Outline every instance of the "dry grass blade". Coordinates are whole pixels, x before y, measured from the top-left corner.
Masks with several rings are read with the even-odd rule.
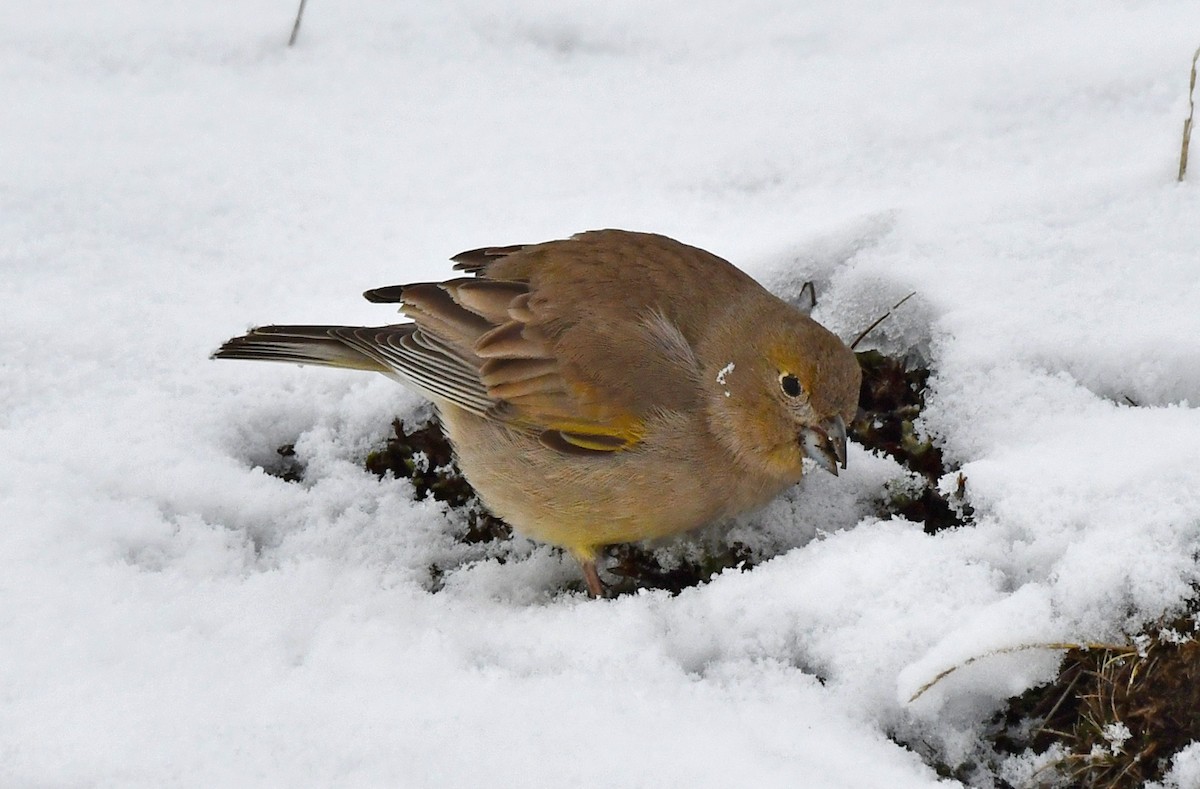
[[[909,703],[914,702],[935,685],[947,676],[980,660],[996,656],[1031,650],[1070,650],[1075,649],[1098,650],[1107,650],[1121,655],[1136,654],[1135,648],[1127,645],[1119,645],[1095,643],[1084,644],[1068,642],[1048,642],[1017,645],[993,650],[972,657],[958,664],[945,669],[920,687],[909,699]]]
[[[806,281],[802,287],[799,296],[799,302],[798,307],[807,313],[811,313],[815,309],[817,302],[815,287],[812,281]],[[807,296],[809,302],[807,307],[802,306],[803,300]]]
[[[1184,123],[1181,146],[1180,163],[1177,181],[1182,182],[1185,178],[1188,162],[1188,155],[1194,111],[1194,94],[1197,75],[1197,63],[1200,59],[1200,48],[1197,48],[1192,60],[1188,97],[1189,105],[1188,115]]]
[[[877,319],[856,337],[856,338],[850,345],[851,350],[856,349],[859,343],[873,330],[885,320],[898,308],[911,298],[916,295],[916,292],[911,292],[898,302],[888,311]]]
[[[287,45],[290,47],[294,45],[297,39],[307,1],[308,0],[300,0],[298,9],[291,34]]]

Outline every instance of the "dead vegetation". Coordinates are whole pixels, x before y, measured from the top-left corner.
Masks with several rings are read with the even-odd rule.
[[[938,482],[948,471],[941,451],[929,438],[919,435],[917,421],[925,405],[925,395],[930,372],[926,366],[911,365],[905,358],[889,356],[876,351],[863,351],[856,354],[863,372],[858,414],[847,432],[855,442],[865,447],[890,456],[914,474],[921,483],[917,488],[894,492],[881,501],[881,516],[899,515],[913,522],[921,523],[928,534],[969,521],[972,511],[966,500],[966,478],[960,474],[954,489],[948,497],[938,490]]]
[[[1185,179],[1188,163],[1190,142],[1194,113],[1194,95],[1197,76],[1197,65],[1200,60],[1200,48],[1197,49],[1192,59],[1190,74],[1188,97],[1188,113],[1185,119],[1183,127],[1178,175],[1177,179],[1180,183]]]
[[[450,443],[436,420],[409,430],[399,418],[392,421],[393,434],[382,449],[369,453],[365,462],[365,468],[381,478],[390,474],[397,479],[406,479],[412,483],[417,501],[431,496],[464,514],[469,528],[459,538],[468,544],[509,539],[513,533],[508,525],[486,511],[454,460]]]
[[[1133,637],[1127,646],[1079,645],[1067,651],[1056,680],[1016,696],[991,722],[989,739],[997,757],[1042,755],[1048,759],[1031,784],[1013,787],[1084,787],[1088,789],[1132,789],[1163,778],[1174,755],[1193,741],[1200,741],[1200,652],[1195,614],[1188,614]]]

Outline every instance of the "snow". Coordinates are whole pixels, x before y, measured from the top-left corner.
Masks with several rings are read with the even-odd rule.
[[[1161,786],[1167,789],[1189,789],[1200,785],[1200,743],[1192,742],[1173,757],[1171,764],[1171,768],[1165,777],[1165,781],[1161,784],[1151,785],[1156,789]]]
[[[1200,190],[1174,180],[1200,8],[1194,1],[972,4],[575,2],[311,3],[296,48],[286,49],[295,2],[221,0],[201,5],[67,0],[0,7],[0,403],[0,785],[695,786],[925,787],[946,783],[903,743],[920,744],[946,762],[970,758],[979,726],[1009,696],[1054,674],[1056,655],[1019,646],[1052,640],[1107,640],[1180,607],[1200,577]],[[360,468],[395,418],[426,414],[418,398],[380,376],[206,360],[218,343],[255,323],[388,323],[393,315],[357,297],[364,288],[446,276],[448,255],[482,245],[544,240],[599,226],[658,231],[729,257],[787,298],[815,281],[818,319],[847,339],[914,290],[869,342],[928,361],[936,372],[922,423],[964,475],[975,524],[929,537],[915,524],[874,515],[884,486],[905,484],[901,468],[854,445],[842,477],[815,474],[760,513],[692,539],[739,539],[773,559],[673,597],[656,591],[599,602],[559,591],[578,571],[558,553],[519,539],[499,548],[457,543],[458,516]],[[287,442],[308,467],[300,485],[264,473]],[[1195,785],[1196,748],[1177,756],[1169,785]],[[954,665],[960,667],[912,703],[914,690]],[[1036,769],[1026,758],[1001,767],[1010,778]]]
[[[723,387],[726,385],[726,380],[729,374],[733,372],[736,366],[733,362],[730,362],[718,371],[715,381]],[[728,397],[732,396],[728,390],[724,390],[724,396],[728,398]]]

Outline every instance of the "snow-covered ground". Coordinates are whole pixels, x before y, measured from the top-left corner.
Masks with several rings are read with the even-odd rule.
[[[311,2],[297,47],[286,49],[294,1],[17,0],[0,5],[0,706],[0,786],[644,786],[919,787],[939,784],[934,771],[894,739],[924,744],[949,761],[970,756],[980,724],[1010,695],[1053,675],[1058,656],[1030,650],[966,664],[913,704],[909,695],[944,669],[997,648],[1047,640],[1106,639],[1179,607],[1200,575],[1200,160],[1190,182],[1175,183],[1190,57],[1200,39],[1196,0],[976,3],[575,1]],[[504,561],[453,539],[456,515],[360,468],[396,417],[418,414],[420,400],[380,376],[206,360],[218,343],[255,323],[388,323],[395,314],[358,298],[367,287],[446,276],[448,255],[483,244],[540,241],[600,226],[658,231],[722,254],[785,294],[814,279],[820,320],[850,338],[910,290],[918,293],[873,336],[882,349],[926,359],[936,371],[924,424],[965,476],[975,524],[928,537],[916,523],[872,517],[873,502],[900,467],[854,446],[843,477],[816,476],[735,530],[779,557],[674,597],[656,591],[601,602],[558,591],[577,569],[553,551],[515,540]],[[263,473],[280,445],[293,442],[308,471],[302,485]],[[430,566],[445,569],[444,588],[431,593]]]

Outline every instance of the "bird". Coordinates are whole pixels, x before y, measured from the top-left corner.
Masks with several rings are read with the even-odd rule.
[[[435,405],[462,472],[489,511],[529,538],[563,548],[578,560],[589,596],[605,596],[596,562],[604,546],[666,537],[757,509],[800,480],[807,460],[835,476],[847,463],[846,426],[856,414],[862,372],[853,352],[839,337],[719,256],[659,234],[609,229],[582,232],[563,240],[472,249],[451,258],[459,275],[446,280],[376,288],[362,294],[369,302],[398,305],[406,322],[372,327],[329,325],[266,325],[226,341],[211,357],[286,362],[379,372],[426,397]]]

